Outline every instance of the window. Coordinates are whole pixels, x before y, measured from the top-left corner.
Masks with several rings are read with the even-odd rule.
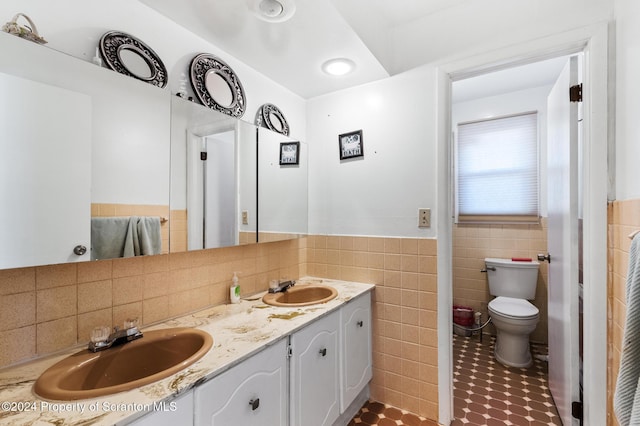
[[[491,222],[495,223],[514,222],[538,222],[539,206],[537,112],[529,112],[521,114],[486,120],[458,124],[458,134],[456,152],[456,222]]]

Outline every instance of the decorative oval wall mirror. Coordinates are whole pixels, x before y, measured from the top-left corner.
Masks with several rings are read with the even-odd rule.
[[[284,115],[274,104],[266,103],[261,106],[257,112],[256,117],[255,124],[260,127],[264,127],[281,134],[289,136],[290,132],[290,128]]]
[[[244,90],[239,79],[233,70],[225,62],[211,54],[202,53],[196,56],[191,63],[190,70],[191,84],[199,100],[206,106],[220,112],[239,118],[244,114],[246,106],[246,100]]]
[[[168,75],[165,65],[153,50],[143,42],[128,34],[116,31],[111,31],[104,34],[99,41],[100,53],[106,65],[111,69],[122,74],[130,76],[162,88],[167,85]]]

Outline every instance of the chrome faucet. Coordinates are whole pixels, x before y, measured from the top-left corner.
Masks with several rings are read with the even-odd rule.
[[[274,287],[270,287],[268,291],[270,293],[286,292],[289,288],[295,285],[295,280],[287,280],[289,281],[284,281],[279,283],[278,286]]]
[[[88,345],[88,350],[92,352],[97,352],[138,339],[143,337],[143,333],[138,328],[137,323],[137,319],[125,321],[124,330],[117,326],[116,325],[111,333],[109,327],[98,327],[91,331],[91,340]]]

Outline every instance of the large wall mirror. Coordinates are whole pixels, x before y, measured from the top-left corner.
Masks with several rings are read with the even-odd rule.
[[[163,220],[169,217],[169,179],[170,107],[167,92],[152,86],[11,35],[0,33],[0,74],[2,89],[0,123],[0,171],[2,183],[0,217],[0,269],[89,260],[93,258],[104,258],[91,242],[92,218],[135,217],[157,217],[159,233],[154,233],[158,252],[168,252],[168,223]],[[108,241],[104,244],[118,244],[122,241]]]
[[[139,228],[145,218],[154,220],[145,229],[161,240],[148,251],[133,254],[154,254],[293,238],[307,233],[307,176],[306,145],[301,143],[299,165],[278,165],[279,145],[290,138],[177,97],[162,89],[40,45],[0,32],[0,87],[3,93],[0,110],[0,269],[64,263],[118,257],[111,249],[124,243],[120,238],[113,241],[112,227],[130,229],[134,217]],[[217,214],[215,219],[204,221],[205,230],[194,225],[203,222],[195,214],[205,215],[198,202]],[[205,168],[199,161],[203,146],[214,164]],[[217,235],[206,236],[206,230],[217,230]]]
[[[171,139],[171,233],[170,252],[224,247],[256,242],[257,220],[257,171],[256,129],[253,125],[193,102],[174,96],[172,100]]]
[[[308,214],[308,199],[307,150],[305,143],[300,143],[295,164],[279,165],[281,144],[292,142],[291,138],[237,119],[175,96],[172,102],[171,181],[171,252],[223,247],[249,243],[278,241],[296,238],[307,234]]]

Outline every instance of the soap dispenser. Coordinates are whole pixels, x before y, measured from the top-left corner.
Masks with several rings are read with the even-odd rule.
[[[231,303],[239,303],[240,301],[240,287],[238,283],[238,279],[237,274],[235,271],[232,280],[232,284],[230,288],[230,299]]]

